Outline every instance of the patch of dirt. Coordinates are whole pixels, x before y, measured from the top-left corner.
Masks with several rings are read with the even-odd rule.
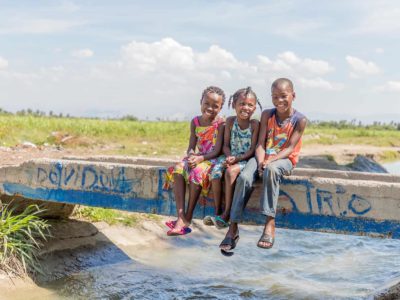
[[[300,161],[305,158],[310,157],[320,156],[331,157],[336,162],[340,165],[345,165],[351,163],[357,155],[362,155],[371,158],[378,162],[381,154],[386,151],[396,151],[400,153],[400,147],[381,147],[365,145],[339,145],[313,145],[303,146],[300,156],[301,157]]]

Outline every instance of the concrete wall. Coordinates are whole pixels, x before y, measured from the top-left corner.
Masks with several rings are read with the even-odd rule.
[[[166,167],[175,162],[169,160],[117,157],[94,157],[84,159],[72,157],[62,160],[48,160],[44,159],[26,162],[19,166],[8,166],[0,169],[0,189],[3,194],[12,195],[19,195],[27,198],[58,202],[115,208],[123,210],[147,212],[170,215],[175,215],[175,204],[172,191],[166,191],[162,189]],[[400,176],[323,170],[297,169],[291,176],[285,177],[282,183],[279,203],[278,226],[298,229],[353,233],[360,234],[379,235],[396,238],[400,238]],[[258,213],[260,189],[261,182],[257,182],[244,216],[246,222],[263,223],[264,217]],[[204,197],[196,211],[196,217],[202,217],[206,214],[213,214],[212,199]]]

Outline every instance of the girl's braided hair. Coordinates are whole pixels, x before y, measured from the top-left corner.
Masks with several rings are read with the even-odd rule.
[[[224,91],[220,88],[215,86],[209,86],[203,91],[200,103],[202,102],[205,97],[208,93],[215,93],[222,97],[222,106],[224,105],[225,99],[225,95]]]
[[[229,107],[235,108],[236,101],[240,98],[239,97],[243,95],[246,99],[248,96],[252,96],[255,99],[261,110],[262,110],[262,106],[256,94],[252,89],[251,87],[246,87],[248,88],[243,88],[238,90],[232,95],[231,95],[229,99],[228,106]]]

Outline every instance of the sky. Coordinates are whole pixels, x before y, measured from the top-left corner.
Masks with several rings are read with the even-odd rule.
[[[0,108],[13,112],[26,108],[80,116],[118,117],[130,114],[145,120],[165,119],[176,120],[187,120],[200,112],[200,95],[208,85],[220,86],[228,97],[240,88],[251,86],[257,94],[264,108],[271,108],[270,86],[274,79],[281,77],[291,78],[297,95],[293,106],[312,120],[356,120],[364,122],[379,121],[383,122],[400,121],[400,73],[399,69],[400,37],[400,5],[398,1],[323,1],[298,0],[294,1],[219,1],[215,0],[191,1],[102,1],[4,1],[0,0]],[[234,112],[225,106],[222,113],[228,116]]]

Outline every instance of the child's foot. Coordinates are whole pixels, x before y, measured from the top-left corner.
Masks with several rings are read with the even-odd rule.
[[[173,236],[184,235],[190,233],[192,230],[188,227],[184,226],[186,227],[182,227],[178,232],[175,228],[168,231],[167,234],[169,236]]]
[[[228,251],[233,250],[236,246],[239,239],[239,232],[237,227],[231,225],[224,239],[221,243],[219,247],[221,250]]]
[[[259,240],[257,244],[258,247],[266,249],[269,249],[273,247],[275,239],[275,218],[269,217],[268,217],[265,225],[263,233]]]
[[[166,222],[165,223],[165,224],[168,228],[173,229],[175,226],[177,222],[177,220],[173,221],[175,220],[170,220]]]
[[[167,233],[167,235],[171,236],[178,235],[183,235],[191,232],[191,231],[190,227],[189,229],[190,223],[185,220],[185,222],[182,218],[178,218],[178,219],[175,223],[174,227],[170,229]]]
[[[203,224],[207,226],[213,226],[214,224],[212,218],[214,217],[207,215],[203,220]]]
[[[230,219],[228,218],[224,218],[224,215],[220,215],[222,216],[216,216],[213,220],[214,225],[219,229],[221,229],[225,228],[229,226],[228,220]]]

